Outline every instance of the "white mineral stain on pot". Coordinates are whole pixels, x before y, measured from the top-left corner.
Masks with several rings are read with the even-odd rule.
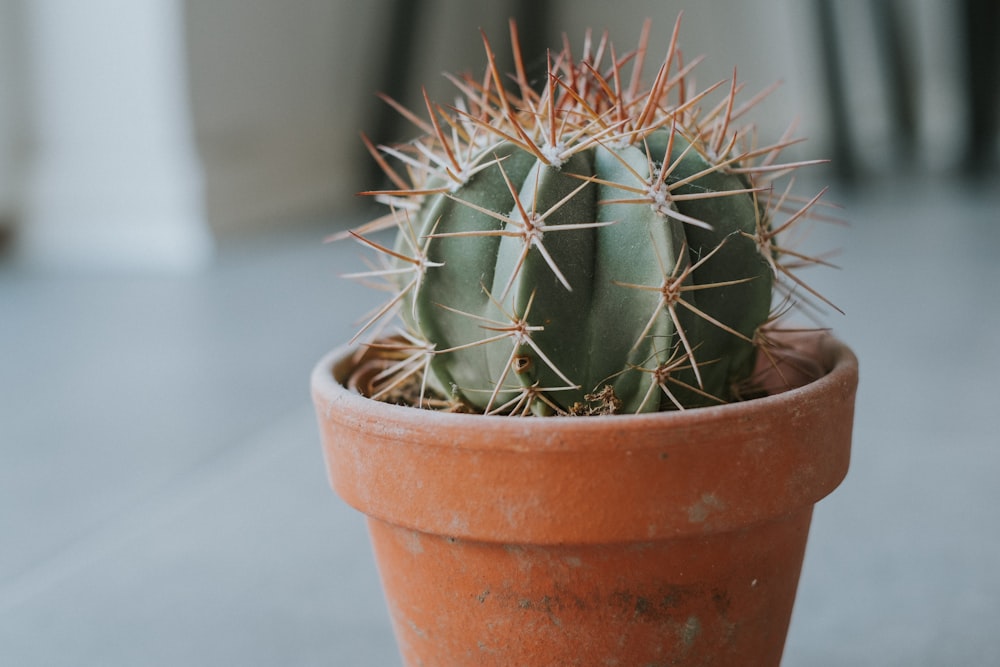
[[[718,497],[711,493],[702,494],[702,498],[688,509],[688,518],[691,523],[703,523],[713,512],[720,511],[725,509],[725,505]]]

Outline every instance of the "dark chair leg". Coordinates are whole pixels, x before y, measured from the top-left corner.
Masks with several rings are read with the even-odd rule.
[[[918,135],[914,78],[912,67],[911,51],[907,42],[899,0],[873,0],[871,8],[882,68],[883,80],[888,95],[891,129],[897,158],[905,167],[916,157],[917,136]]]
[[[415,28],[419,23],[426,4],[425,0],[396,0],[386,18],[387,32],[383,43],[388,52],[384,55],[377,90],[396,100],[403,100],[408,83],[411,79],[414,60],[415,46],[419,31]],[[402,121],[398,113],[382,101],[377,99],[372,102],[371,122],[369,135],[375,144],[398,141],[402,138],[397,135],[401,132]],[[386,179],[380,167],[369,158],[362,164],[369,164],[370,173],[365,182],[374,185]]]
[[[834,13],[834,4],[832,0],[814,0],[813,4],[826,92],[826,102],[829,114],[832,137],[832,166],[838,178],[846,183],[854,180],[856,175],[856,159],[852,142],[852,132],[847,105],[839,36]]]
[[[558,50],[561,46],[553,41],[560,36],[555,34],[552,18],[552,2],[548,0],[517,0],[514,4],[513,17],[517,22],[520,46],[527,74],[534,88],[539,89],[546,84],[544,75],[547,70],[547,53],[549,49]]]
[[[1000,123],[1000,48],[1000,4],[995,0],[963,0],[964,53],[965,61],[967,117],[965,168],[971,175],[982,174],[997,165],[996,147]]]

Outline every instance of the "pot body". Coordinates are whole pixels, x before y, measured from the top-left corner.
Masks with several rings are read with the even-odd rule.
[[[803,509],[790,516],[742,530],[658,541],[594,545],[528,545],[469,542],[370,520],[370,528],[398,642],[407,665],[528,665],[621,665],[777,665],[780,660],[796,590],[812,510]]]
[[[466,665],[562,666],[778,665],[798,582],[813,505],[840,484],[848,468],[857,370],[855,355],[830,336],[797,338],[789,354],[799,369],[804,359],[822,369],[822,377],[798,388],[742,403],[680,412],[581,418],[520,418],[443,414],[378,403],[343,388],[355,360],[346,349],[330,354],[313,371],[313,391],[331,483],[346,501],[368,515],[370,532],[399,647],[407,667],[460,667]]]

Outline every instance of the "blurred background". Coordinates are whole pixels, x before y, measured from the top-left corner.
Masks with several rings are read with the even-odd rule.
[[[796,117],[809,154],[832,155],[837,173],[898,173],[900,167],[948,171],[966,160],[996,159],[996,52],[990,21],[993,3],[934,0],[856,0],[852,2],[761,0],[741,2],[539,2],[523,0],[477,4],[449,1],[230,0],[68,3],[2,0],[0,18],[0,214],[15,254],[32,267],[169,268],[203,267],[216,240],[320,215],[330,217],[359,206],[354,194],[371,180],[370,162],[357,136],[362,131],[379,140],[404,139],[413,133],[374,93],[384,91],[412,106],[419,106],[421,85],[437,100],[448,102],[454,95],[442,72],[481,71],[484,63],[479,26],[506,56],[508,16],[523,15],[522,38],[530,65],[542,69],[546,47],[559,47],[564,31],[579,48],[585,28],[606,29],[623,49],[635,41],[644,17],[656,21],[651,53],[664,53],[677,11],[685,10],[683,45],[689,56],[709,55],[697,71],[702,84],[730,77],[734,64],[750,92],[783,81],[756,119],[768,136],[776,136]]]
[[[422,85],[442,103],[454,96],[442,72],[483,70],[481,27],[500,54],[508,48],[507,18],[518,17],[528,69],[544,70],[546,47],[560,48],[564,31],[578,49],[586,27],[608,31],[621,52],[634,45],[644,18],[652,18],[651,62],[665,52],[675,17],[683,9],[681,44],[687,57],[708,54],[696,73],[702,85],[731,77],[734,63],[749,95],[782,81],[754,114],[762,135],[776,138],[793,122],[808,141],[789,150],[789,159],[833,158],[800,178],[806,195],[827,184],[849,227],[820,227],[809,243],[838,248],[841,271],[818,271],[809,281],[846,311],[827,320],[862,358],[853,470],[842,487],[818,507],[784,665],[987,665],[1000,656],[1000,516],[996,383],[1000,222],[998,163],[1000,3],[988,0],[502,1],[475,4],[461,0],[0,0],[0,665],[339,665],[384,667],[398,663],[361,519],[328,491],[308,395],[308,372],[320,355],[344,341],[379,296],[337,277],[359,265],[351,244],[323,245],[323,237],[369,218],[370,203],[354,195],[380,178],[358,135],[391,142],[413,136],[412,128],[374,95],[379,90],[420,109]]]

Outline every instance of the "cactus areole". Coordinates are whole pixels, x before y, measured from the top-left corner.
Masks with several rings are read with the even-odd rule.
[[[382,257],[382,267],[354,276],[384,279],[396,295],[363,327],[365,332],[385,316],[398,313],[406,328],[391,351],[399,360],[382,377],[383,391],[419,380],[419,403],[435,393],[450,404],[485,413],[536,414],[632,413],[686,408],[732,401],[748,393],[757,354],[766,353],[767,327],[806,287],[790,270],[815,260],[783,248],[777,234],[808,216],[819,197],[799,200],[775,182],[806,162],[782,163],[778,155],[794,141],[759,142],[754,127],[741,119],[761,96],[741,105],[737,77],[699,91],[678,47],[676,25],[665,60],[647,86],[641,79],[649,32],[647,24],[637,49],[620,57],[606,37],[586,40],[579,60],[566,48],[548,58],[547,76],[533,86],[526,75],[512,24],[515,73],[503,78],[485,36],[488,65],[484,78],[452,77],[460,96],[451,107],[426,101],[426,120],[390,100],[424,135],[404,145],[368,146],[393,185],[371,193],[390,206],[389,214],[349,234]],[[387,227],[396,228],[396,242],[382,245],[371,234]]]

